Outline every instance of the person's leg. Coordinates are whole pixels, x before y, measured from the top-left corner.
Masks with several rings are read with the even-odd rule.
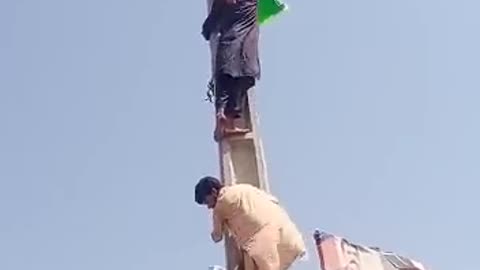
[[[225,133],[232,134],[237,134],[246,133],[250,131],[248,128],[243,128],[237,125],[235,119],[241,118],[243,114],[244,117],[245,113],[247,98],[247,92],[254,84],[256,80],[252,77],[237,77],[232,84],[232,87],[229,88],[229,98],[226,107],[227,125]]]
[[[257,233],[255,235],[249,242],[246,247],[246,251],[252,260],[256,267],[256,270],[280,270],[280,263],[279,254],[277,249],[279,238],[279,231],[277,226],[273,226],[267,225]]]
[[[232,106],[231,104],[232,113],[235,118],[240,118],[245,109],[247,98],[247,91],[254,85],[255,79],[252,77],[244,76],[246,77],[239,77],[235,78],[235,85],[234,92],[231,93],[231,100]]]
[[[226,123],[227,119],[226,114],[227,105],[229,98],[230,91],[229,90],[230,85],[232,85],[233,78],[229,75],[221,74],[214,79],[216,79],[215,86],[215,98],[216,118],[216,122],[214,134],[214,138],[217,142],[223,137]]]
[[[278,250],[280,263],[280,270],[284,270],[289,269],[292,264],[298,259],[302,257],[306,252],[306,248],[301,234],[294,223],[287,219],[282,224],[280,231],[280,238],[278,246]]]

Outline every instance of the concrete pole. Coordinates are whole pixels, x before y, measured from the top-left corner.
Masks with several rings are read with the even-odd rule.
[[[231,185],[241,183],[247,183],[269,192],[269,184],[266,164],[262,141],[259,132],[259,120],[255,106],[254,89],[249,89],[248,94],[248,99],[245,110],[245,116],[241,121],[252,131],[244,135],[229,137],[224,139],[218,143],[219,147],[219,155],[220,175],[223,182],[227,185]],[[226,258],[227,270],[252,270],[251,262],[237,247],[234,240],[227,235],[225,238]],[[214,34],[210,40],[212,78],[215,70],[215,56],[218,38]],[[213,0],[207,0],[207,11],[211,9]]]

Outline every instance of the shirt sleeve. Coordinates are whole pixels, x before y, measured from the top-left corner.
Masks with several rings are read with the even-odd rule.
[[[212,7],[204,23],[204,25],[212,31],[215,31],[218,26],[218,24],[224,8],[225,2],[224,0],[213,0]]]
[[[211,234],[212,240],[216,243],[221,241],[223,237],[224,229],[224,219],[222,214],[220,210],[220,205],[216,207],[215,207],[213,211],[213,230]]]

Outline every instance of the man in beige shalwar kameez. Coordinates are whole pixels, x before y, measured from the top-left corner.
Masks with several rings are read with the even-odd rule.
[[[287,270],[296,259],[301,257],[305,254],[306,250],[303,238],[296,226],[291,220],[286,212],[279,204],[277,199],[271,195],[249,184],[241,184],[230,186],[223,186],[217,178],[207,176],[201,179],[195,187],[195,201],[213,210],[213,231],[211,235],[213,241],[218,242],[222,240],[224,232],[227,228],[235,239],[239,247],[253,260],[257,270]]]

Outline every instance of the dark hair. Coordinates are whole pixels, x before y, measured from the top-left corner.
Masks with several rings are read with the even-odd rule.
[[[209,176],[208,176],[201,178],[195,187],[195,202],[199,204],[203,204],[206,198],[211,193],[214,188],[218,191],[223,187],[223,185],[217,178]]]

